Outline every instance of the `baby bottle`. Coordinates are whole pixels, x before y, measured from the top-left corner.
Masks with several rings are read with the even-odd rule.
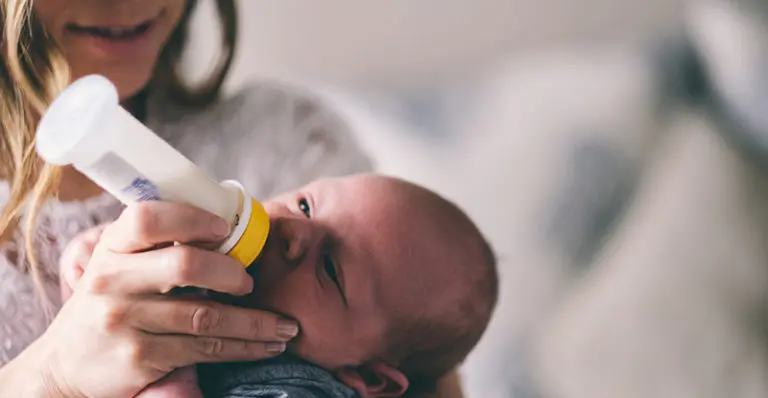
[[[215,182],[185,157],[146,127],[120,106],[116,88],[106,77],[91,75],[75,81],[56,98],[41,119],[37,131],[36,151],[47,163],[62,166],[71,165],[125,204],[150,200],[160,200],[185,203],[201,208],[230,222],[230,234],[218,250],[234,258],[247,267],[255,261],[265,244],[269,230],[269,219],[262,205],[247,194],[241,184],[234,181]]]

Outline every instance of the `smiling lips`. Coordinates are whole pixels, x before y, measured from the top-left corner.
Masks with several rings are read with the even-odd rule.
[[[116,40],[128,40],[136,38],[149,31],[155,21],[147,21],[131,27],[92,27],[73,24],[68,25],[67,29],[74,33],[92,36],[105,39]]]

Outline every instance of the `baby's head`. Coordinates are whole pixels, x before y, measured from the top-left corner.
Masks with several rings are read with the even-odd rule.
[[[359,175],[350,177],[317,181],[295,192],[264,203],[272,222],[272,231],[259,262],[251,267],[257,283],[248,304],[274,310],[298,321],[302,331],[289,351],[334,372],[340,379],[360,392],[370,396],[399,395],[410,385],[414,389],[426,386],[462,361],[479,339],[488,324],[497,297],[497,278],[493,253],[476,227],[460,209],[432,192],[404,181],[373,175]]]

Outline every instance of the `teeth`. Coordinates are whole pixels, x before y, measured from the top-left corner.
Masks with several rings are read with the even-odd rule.
[[[149,22],[141,25],[133,27],[125,28],[120,27],[114,28],[85,27],[73,27],[74,30],[104,37],[117,39],[126,38],[142,33],[148,30],[150,26]]]
[[[122,36],[130,33],[134,31],[133,29],[119,28],[112,28],[108,29],[108,34],[115,36]]]
[[[140,31],[140,27],[136,27],[134,28],[113,28],[103,29],[105,35],[118,38],[129,36],[137,33]]]

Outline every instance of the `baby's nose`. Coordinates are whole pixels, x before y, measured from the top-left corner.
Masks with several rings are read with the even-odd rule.
[[[293,263],[295,267],[300,262],[306,254],[309,246],[306,234],[298,234],[285,240],[283,245],[282,256],[286,263]]]
[[[309,220],[286,219],[273,220],[271,231],[262,254],[257,262],[252,268],[257,268],[249,271],[256,272],[257,282],[260,286],[263,282],[269,284],[275,283],[294,270],[311,257],[313,253],[318,251],[322,236],[321,231],[313,227]]]
[[[300,219],[284,219],[275,226],[275,238],[280,241],[281,255],[286,262],[291,263],[300,263],[305,256],[317,245],[319,232],[313,225],[311,221]]]

